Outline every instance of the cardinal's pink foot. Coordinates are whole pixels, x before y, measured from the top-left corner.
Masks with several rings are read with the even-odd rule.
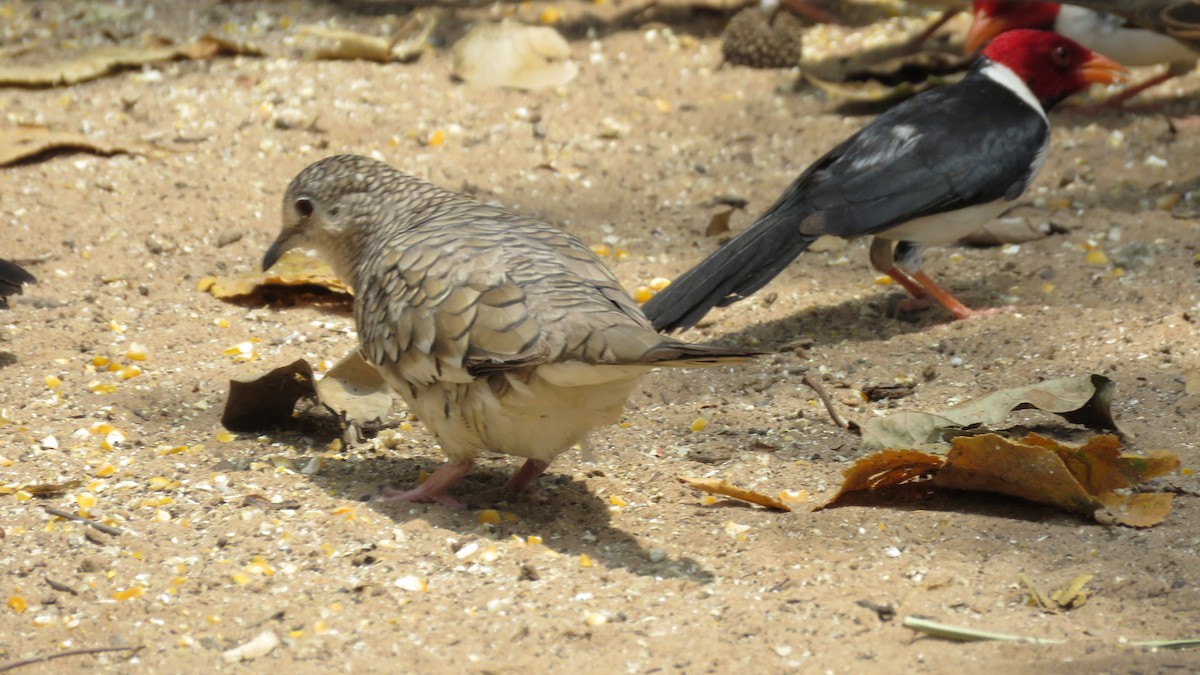
[[[448,490],[460,479],[470,471],[474,461],[468,460],[446,464],[433,473],[419,486],[413,489],[402,491],[387,487],[383,488],[384,502],[412,502],[437,503],[456,510],[462,510],[466,508],[464,504],[456,500],[448,494]]]
[[[523,465],[510,479],[507,483],[507,487],[511,490],[517,492],[522,491],[531,483],[545,472],[550,463],[534,459],[528,459]]]

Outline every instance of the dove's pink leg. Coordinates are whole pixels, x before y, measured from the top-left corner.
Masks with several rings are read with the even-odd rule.
[[[455,483],[469,472],[473,466],[473,460],[464,460],[458,462],[448,463],[437,470],[432,474],[420,485],[413,489],[402,491],[386,487],[383,490],[385,502],[427,502],[438,503],[456,510],[463,510],[466,506],[446,493]]]
[[[543,474],[548,467],[550,463],[534,459],[528,459],[518,471],[510,479],[507,484],[508,488],[514,491],[523,491],[530,483]]]

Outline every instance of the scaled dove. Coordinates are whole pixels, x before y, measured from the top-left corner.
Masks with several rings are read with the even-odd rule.
[[[406,491],[386,490],[387,501],[438,503],[463,508],[447,491],[470,470],[478,451],[487,450],[528,458],[507,485],[519,491],[543,473],[553,458],[585,439],[593,428],[616,422],[634,386],[651,368],[723,365],[743,361],[756,352],[688,343],[658,334],[601,260],[578,238],[551,225],[447,191],[363,156],[343,155],[326,158],[306,168],[291,183],[284,198],[282,231],[263,258],[264,271],[292,247],[314,248],[353,289],[360,351],[436,437],[450,461],[418,487]]]

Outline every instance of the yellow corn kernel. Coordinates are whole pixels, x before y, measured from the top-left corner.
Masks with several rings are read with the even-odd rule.
[[[120,601],[135,599],[144,596],[144,588],[140,586],[132,586],[126,589],[114,592],[111,595],[112,599]]]
[[[707,427],[709,422],[705,417],[699,417],[694,420],[689,427],[692,432],[697,432],[701,431]]]
[[[552,5],[543,9],[539,15],[538,20],[544,25],[553,25],[558,23],[562,18],[562,12],[556,7]]]
[[[592,245],[590,248],[593,253],[599,257],[606,258],[611,255],[611,250],[608,245],[601,243]]]
[[[647,286],[638,286],[635,290],[634,299],[639,304],[643,304],[651,299],[655,293]]]
[[[593,562],[591,558],[586,554],[580,554],[579,559],[580,566],[585,568],[589,568],[593,566]]]
[[[20,596],[12,596],[8,599],[7,606],[17,613],[24,613],[27,607],[27,604],[24,598]]]
[[[230,575],[232,580],[239,585],[245,585],[251,583],[251,578],[246,574],[242,572],[235,572]]]
[[[648,285],[650,289],[656,292],[663,290],[671,284],[671,280],[662,277],[658,277],[651,280]]]
[[[141,368],[135,365],[131,365],[121,369],[119,375],[120,379],[125,380],[131,379],[140,375],[142,372]]]
[[[230,442],[236,438],[234,434],[228,431],[221,431],[216,434],[216,440],[221,443],[225,443]]]
[[[116,386],[112,384],[108,383],[93,382],[89,384],[89,390],[96,394],[110,394],[116,392]]]
[[[131,344],[126,354],[126,358],[127,358],[133,361],[144,361],[147,357],[147,351],[145,346],[135,342],[136,343]]]
[[[501,515],[497,510],[493,509],[481,510],[477,516],[477,524],[488,524],[495,525],[501,523]]]
[[[543,543],[542,537],[537,535],[529,535],[527,538],[527,543],[531,545],[539,545]]]
[[[82,509],[90,509],[95,507],[98,501],[94,494],[87,492],[82,492],[74,497],[76,504]]]
[[[45,385],[47,388],[52,390],[55,389],[61,385],[61,379],[54,375],[50,375],[45,377]]]
[[[438,147],[444,143],[446,135],[445,131],[441,129],[436,129],[430,136],[427,143],[430,147]]]
[[[1093,249],[1088,251],[1085,257],[1086,264],[1097,265],[1104,265],[1108,263],[1108,258],[1104,251],[1097,249]]]
[[[618,507],[623,507],[627,506],[627,502],[619,496],[615,495],[610,495],[609,499],[610,505]]]
[[[892,277],[885,275],[879,275],[874,280],[874,284],[883,286],[886,285],[890,285],[894,283],[894,279]]]
[[[261,555],[252,556],[251,563],[243,569],[246,573],[264,576],[274,576],[274,570]]]
[[[158,491],[165,491],[179,487],[179,483],[162,476],[151,477],[147,482],[150,489]]]
[[[101,443],[101,448],[107,451],[111,451],[118,445],[126,440],[126,436],[119,430],[113,429],[106,434],[104,439]]]

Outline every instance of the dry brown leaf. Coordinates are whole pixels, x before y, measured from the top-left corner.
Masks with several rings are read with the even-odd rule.
[[[325,41],[329,46],[317,49],[312,54],[313,58],[327,60],[365,60],[383,63],[394,61],[408,62],[417,58],[425,51],[428,40],[437,24],[437,16],[432,13],[418,10],[408,15],[391,35],[383,36],[372,35],[346,30],[328,28],[316,25],[299,26],[297,34]]]
[[[531,26],[506,21],[499,23],[480,22],[453,46],[454,76],[468,83],[528,90],[557,87],[567,84],[578,72],[578,66],[569,60],[571,55],[570,45],[552,28],[545,26]]]
[[[204,59],[221,54],[259,55],[262,51],[248,44],[232,42],[207,34],[183,45],[155,45],[143,47],[117,46],[102,47],[66,60],[45,62],[35,65],[9,65],[0,67],[0,86],[50,87],[74,84],[98,78],[121,69],[134,68],[153,63],[174,60],[179,58]]]
[[[290,290],[297,294],[312,294],[313,290],[324,289],[320,292],[344,296],[347,300],[351,295],[350,288],[334,275],[330,267],[317,257],[297,250],[286,253],[268,272],[251,273],[238,277],[203,277],[197,284],[197,290],[209,293],[219,299],[230,301],[263,300],[265,295],[280,294]]]
[[[1032,434],[1019,441],[1011,441],[993,434],[955,439],[945,466],[934,476],[933,483],[939,487],[997,492],[1063,508],[1108,524],[1147,527],[1160,523],[1170,512],[1174,496],[1169,494],[1124,494],[1149,476],[1158,475],[1179,466],[1178,457],[1163,451],[1149,457],[1119,454],[1116,437],[1109,435],[1094,437],[1082,446],[1069,446]]]
[[[1090,594],[1085,588],[1087,583],[1094,577],[1090,574],[1082,574],[1078,575],[1061,588],[1048,595],[1039,589],[1035,583],[1025,574],[1020,574],[1019,579],[1029,595],[1029,604],[1053,612],[1066,611],[1083,606],[1089,598]]]
[[[1079,574],[1064,586],[1052,594],[1052,598],[1059,608],[1066,610],[1074,609],[1083,606],[1089,598],[1090,595],[1085,586],[1094,578],[1092,574]]]
[[[301,359],[257,377],[232,380],[221,423],[231,431],[255,431],[280,426],[290,419],[297,401],[302,398],[313,398],[330,409],[344,421],[356,427],[382,418],[390,408],[392,401],[390,390],[375,368],[365,362],[356,350],[335,364],[319,381],[314,376],[310,364]]]
[[[296,403],[301,398],[316,398],[312,368],[303,358],[288,365],[277,368],[262,376],[245,379],[230,380],[228,399],[221,420],[223,426],[230,431],[255,431],[275,427],[290,419]]]
[[[1106,524],[1119,524],[1131,527],[1141,528],[1152,527],[1162,522],[1169,515],[1173,505],[1173,495],[1169,493],[1143,493],[1127,494],[1107,493],[1097,497],[1104,504],[1104,509],[1093,514],[1097,520]]]
[[[51,483],[33,484],[25,485],[22,489],[32,495],[40,497],[48,497],[57,496],[72,490],[78,489],[83,486],[83,481],[78,479],[73,479],[57,483]]]
[[[315,25],[304,25],[297,29],[298,34],[320,39],[328,42],[330,46],[317,49],[311,54],[314,58],[326,60],[365,60],[379,62],[387,62],[391,60],[389,38],[369,35],[352,31],[327,28]]]
[[[921,51],[872,62],[868,60],[879,57],[867,51],[857,58],[843,59],[839,58],[826,62],[802,64],[804,77],[813,86],[835,97],[856,103],[873,104],[897,102],[927,90],[957,81],[972,59],[971,56],[946,52]]]
[[[995,434],[985,434],[980,436],[955,438],[945,464],[933,478],[934,484],[941,487],[963,490],[1001,493],[1061,508],[1090,517],[1100,504],[1079,483],[1056,453],[1047,448],[1011,441]]]
[[[961,433],[964,428],[991,427],[1001,424],[1012,411],[1031,407],[1056,414],[1070,422],[1098,429],[1119,431],[1111,412],[1111,403],[1116,384],[1100,374],[1087,377],[1058,378],[1027,386],[998,390],[966,401],[938,412],[903,411],[884,417],[871,419],[861,424],[862,437],[867,446],[883,448],[908,448],[941,442]]]
[[[79,133],[53,130],[39,126],[18,126],[0,129],[0,166],[6,166],[34,158],[42,154],[57,150],[78,150],[106,156],[124,153],[150,155],[164,150],[153,145],[134,141],[115,141],[109,142],[97,141]]]
[[[695,489],[744,501],[768,508],[789,512],[791,508],[782,501],[755,491],[742,488],[733,485],[722,479],[693,478],[679,475],[678,479],[685,484]]]
[[[886,450],[861,459],[844,472],[843,484],[836,494],[826,502],[817,506],[813,510],[819,510],[832,506],[845,503],[848,496],[855,494],[862,496],[866,493],[880,493],[894,487],[925,481],[929,473],[935,471],[943,465],[945,458],[938,455],[925,453],[914,450]]]
[[[368,422],[380,419],[387,413],[392,404],[391,390],[375,367],[364,361],[357,349],[338,362],[316,383],[316,390],[320,401],[344,419],[359,423]]]
[[[815,510],[831,506],[890,501],[898,495],[892,488],[913,488],[904,494],[911,497],[921,486],[1001,493],[1057,507],[1094,518],[1101,523],[1145,527],[1160,523],[1171,510],[1172,494],[1126,494],[1146,479],[1179,468],[1178,456],[1163,451],[1146,456],[1120,453],[1118,439],[1110,434],[1094,437],[1081,446],[1065,445],[1033,433],[1017,442],[993,434],[955,438],[947,457],[910,450],[885,450],[862,459],[846,471],[842,487],[835,496]]]

